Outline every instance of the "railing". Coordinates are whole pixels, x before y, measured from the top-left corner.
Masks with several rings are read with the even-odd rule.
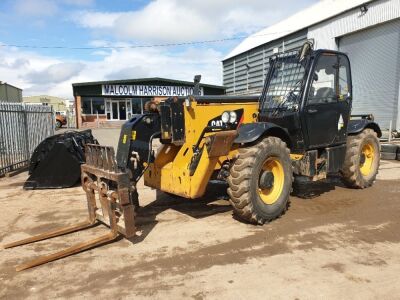
[[[38,144],[43,140],[49,136],[54,135],[55,123],[54,114],[50,106],[34,105],[28,105],[17,103],[0,103],[0,176],[18,169],[27,166],[31,155]]]

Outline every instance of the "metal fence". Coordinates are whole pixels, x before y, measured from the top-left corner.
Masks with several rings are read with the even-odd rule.
[[[27,166],[31,155],[38,144],[44,139],[49,136],[54,135],[55,127],[54,114],[51,106],[33,105],[28,105],[16,103],[0,103],[0,176],[18,169],[22,167]]]

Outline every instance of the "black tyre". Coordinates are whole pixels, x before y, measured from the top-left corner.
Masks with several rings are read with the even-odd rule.
[[[57,120],[56,123],[56,127],[57,129],[61,128],[62,125],[60,121]]]
[[[399,162],[400,160],[400,145],[398,145],[396,158]]]
[[[390,152],[381,152],[381,159],[384,160],[396,160],[396,155],[397,157],[396,153]]]
[[[347,149],[344,163],[341,171],[343,182],[348,186],[354,188],[365,188],[371,186],[375,180],[378,172],[380,161],[380,144],[376,132],[371,129],[366,129],[356,135],[347,137]]]
[[[289,150],[286,145],[281,139],[274,137],[269,137],[262,140],[253,146],[239,149],[239,155],[231,167],[228,179],[228,192],[235,214],[238,218],[251,223],[260,224],[271,221],[277,218],[285,212],[289,204],[289,196],[292,189],[293,176]]]
[[[381,159],[386,160],[396,160],[398,150],[398,146],[395,144],[381,144]]]
[[[382,152],[389,153],[394,153],[396,154],[398,147],[396,144],[381,144],[381,152],[384,153]]]

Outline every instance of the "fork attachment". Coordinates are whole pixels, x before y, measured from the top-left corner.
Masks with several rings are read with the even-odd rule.
[[[100,222],[110,227],[110,232],[106,234],[88,241],[77,244],[55,253],[37,258],[20,265],[16,267],[17,272],[23,270],[75,254],[102,244],[113,241],[120,235],[129,238],[134,236],[136,232],[135,223],[135,206],[138,202],[136,188],[136,183],[131,181],[130,173],[121,170],[117,165],[115,158],[114,149],[111,147],[92,144],[87,144],[85,148],[86,160],[86,164],[81,166],[81,177],[82,187],[86,193],[88,212],[89,216],[87,221],[54,230],[25,239],[5,245],[4,248],[10,248],[35,242],[89,228]]]

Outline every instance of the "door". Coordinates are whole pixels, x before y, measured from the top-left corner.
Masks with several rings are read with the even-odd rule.
[[[129,99],[126,100],[126,105],[127,119],[130,119],[132,115],[132,111],[131,100]]]
[[[400,82],[400,19],[392,21],[341,37],[339,41],[339,47],[340,51],[347,53],[350,59],[353,80],[353,110],[352,114],[373,114],[377,123],[383,128],[388,128],[392,120],[393,128],[397,125],[397,129],[400,129],[400,112],[398,104],[400,101],[400,94],[399,90]]]
[[[127,115],[126,100],[121,100],[123,101],[119,101],[119,120],[126,120]]]
[[[337,95],[337,112],[338,110],[337,133],[334,143],[337,144],[346,143],[347,139],[347,128],[351,113],[352,109],[352,104],[353,98],[352,93],[352,82],[350,64],[348,57],[344,55],[338,55],[338,62],[336,91]]]
[[[111,99],[107,99],[105,100],[106,102],[106,107],[105,111],[106,111],[107,120],[113,120],[115,119],[114,116],[113,112],[115,111],[115,107],[113,111],[114,104],[113,106],[113,101]]]
[[[346,135],[351,99],[351,83],[349,65],[346,57],[340,58],[335,54],[329,53],[323,53],[318,57],[313,71],[309,89],[308,98],[306,103],[304,115],[307,128],[308,144],[308,148],[314,149],[344,143],[346,140]]]
[[[111,106],[112,110],[111,115],[112,116],[111,120],[118,120],[119,118],[119,102],[117,101],[112,101],[111,104],[112,102]]]

